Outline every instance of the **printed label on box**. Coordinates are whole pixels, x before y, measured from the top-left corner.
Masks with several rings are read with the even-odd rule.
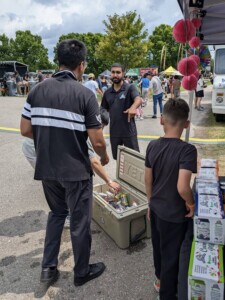
[[[222,216],[220,201],[219,197],[216,195],[208,195],[198,194],[198,215],[204,217],[202,216],[209,217],[216,217],[221,218]]]
[[[201,299],[204,300],[206,296],[206,288],[205,283],[204,281],[196,280],[192,279],[190,282],[191,288],[191,300],[197,300]]]
[[[218,249],[219,251],[218,245],[208,244],[203,243],[199,242],[195,242],[195,250],[192,275],[198,277],[211,280],[218,282],[220,278],[219,275]]]
[[[199,178],[208,179],[216,179],[217,177],[217,170],[214,168],[201,168],[199,171]]]

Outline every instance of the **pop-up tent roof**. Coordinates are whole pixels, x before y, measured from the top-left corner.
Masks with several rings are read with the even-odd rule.
[[[202,36],[203,40],[201,42],[202,44],[211,45],[220,45],[225,44],[225,0],[200,0],[196,1],[192,0],[193,1],[187,0],[177,0],[179,4],[183,14],[185,18],[191,19],[192,16],[195,15],[196,9],[200,15],[202,19],[202,25],[200,29],[200,33],[204,36]],[[201,7],[190,7],[190,2],[200,3],[202,3]]]
[[[111,76],[111,72],[108,70],[106,70],[99,75],[101,76],[102,75],[107,76]]]
[[[164,74],[169,75],[173,75],[173,73],[177,72],[177,70],[171,66],[169,67],[164,71],[163,72]]]
[[[202,35],[201,42],[202,44],[213,45],[225,45],[225,1],[223,0],[176,0],[179,4],[185,19],[192,19],[193,17],[200,16],[202,20],[202,24],[199,31]],[[190,109],[189,120],[191,120],[192,106],[194,95],[194,90],[189,93],[189,103]],[[185,141],[189,141],[190,126],[186,131]]]
[[[133,77],[138,76],[139,76],[139,68],[132,68],[134,69],[129,69],[127,73],[126,72],[126,76],[135,76]]]
[[[25,64],[15,61],[0,61],[0,78],[2,78],[6,72],[13,72],[18,71],[21,76],[23,76],[28,70],[28,66]]]

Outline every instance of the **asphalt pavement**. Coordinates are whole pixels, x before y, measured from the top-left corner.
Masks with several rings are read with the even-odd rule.
[[[0,204],[0,299],[22,300],[31,299],[49,299],[104,300],[108,299],[119,300],[154,300],[158,296],[153,287],[154,275],[151,240],[145,239],[125,250],[120,250],[107,234],[93,221],[92,226],[92,241],[91,262],[103,261],[108,267],[101,277],[88,283],[81,287],[74,287],[73,282],[73,258],[69,230],[65,229],[63,233],[59,258],[60,278],[52,287],[46,289],[39,282],[46,221],[49,210],[43,194],[41,183],[33,180],[33,170],[23,156],[21,149],[23,139],[18,132],[13,129],[19,129],[20,116],[25,99],[24,97],[0,97],[0,181],[1,185]],[[144,109],[144,120],[137,121],[138,134],[146,137],[139,140],[141,154],[145,154],[146,148],[149,142],[148,136],[159,136],[164,134],[160,124],[158,111],[158,119],[152,119],[152,101],[148,101],[147,105]],[[190,136],[196,136],[198,126],[205,117],[210,108],[211,87],[206,90],[206,96],[203,102],[204,112],[193,111],[193,124]],[[106,168],[112,178],[116,176],[116,163],[111,156],[109,141],[107,139],[107,148],[111,159]],[[93,182],[97,183],[103,183],[96,175]],[[184,92],[181,97],[187,99],[188,93]],[[104,132],[108,134],[108,127]]]

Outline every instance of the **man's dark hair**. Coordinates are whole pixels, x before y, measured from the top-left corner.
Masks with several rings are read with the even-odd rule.
[[[123,73],[125,71],[123,65],[119,63],[113,63],[111,67],[111,68],[116,67],[123,69],[122,70]]]
[[[174,77],[175,80],[179,78],[178,74],[177,76],[176,74]]]
[[[85,61],[86,59],[87,54],[87,50],[84,44],[80,41],[73,39],[68,39],[61,42],[60,42],[57,48],[57,54],[58,58],[59,66],[63,65],[67,67],[68,69],[73,70],[78,66],[80,65],[80,63]]]
[[[173,125],[174,125],[178,122],[184,122],[188,120],[189,112],[190,110],[188,105],[184,99],[179,98],[177,99],[169,99],[164,106],[163,110],[163,114],[168,121]]]

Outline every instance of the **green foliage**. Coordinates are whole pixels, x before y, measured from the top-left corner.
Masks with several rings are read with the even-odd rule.
[[[153,57],[151,61],[151,63],[155,64],[159,66],[160,66],[161,57],[161,53],[163,46],[166,46],[166,61],[165,68],[172,66],[177,69],[177,61],[179,45],[174,39],[172,35],[172,27],[168,25],[162,24],[161,25],[155,28],[153,32],[149,37],[150,47],[150,52],[152,53]]]
[[[11,60],[12,60],[11,42],[11,41],[5,34],[1,34],[3,35],[0,35],[0,60],[4,61]]]
[[[55,67],[48,59],[48,50],[43,46],[41,37],[37,35],[33,35],[29,30],[25,31],[17,31],[15,39],[10,39],[4,34],[0,36],[0,41],[2,41],[2,45],[0,45],[0,60],[13,60],[18,61],[24,63],[28,65],[30,71],[35,71],[39,69],[51,69]]]
[[[86,45],[87,49],[87,61],[88,63],[87,68],[85,72],[88,73],[93,73],[97,76],[98,75],[106,69],[107,69],[109,65],[107,61],[104,57],[101,57],[97,58],[95,54],[96,54],[96,49],[99,43],[103,38],[103,35],[100,33],[92,33],[88,32],[90,33],[71,33],[64,35],[60,36],[59,40],[55,48],[54,49],[55,56],[54,58],[54,62],[57,63],[57,47],[60,42],[66,39],[76,39],[81,41]]]
[[[29,65],[29,70],[31,71],[35,71],[39,69],[51,69],[53,65],[49,62],[48,55],[48,49],[43,46],[41,37],[37,35],[33,35],[29,30],[25,31],[17,31],[15,40],[12,40],[11,45],[12,45],[12,49],[13,59],[26,64]]]
[[[125,69],[138,67],[142,66],[146,66],[147,62],[148,46],[148,42],[146,39],[148,34],[147,30],[143,30],[145,25],[142,21],[140,15],[137,15],[136,11],[128,12],[120,17],[117,13],[112,16],[108,16],[108,21],[103,21],[106,28],[105,30],[106,34],[99,44],[97,48],[96,56],[99,58],[104,57],[111,64],[115,62],[119,62],[124,65]]]

